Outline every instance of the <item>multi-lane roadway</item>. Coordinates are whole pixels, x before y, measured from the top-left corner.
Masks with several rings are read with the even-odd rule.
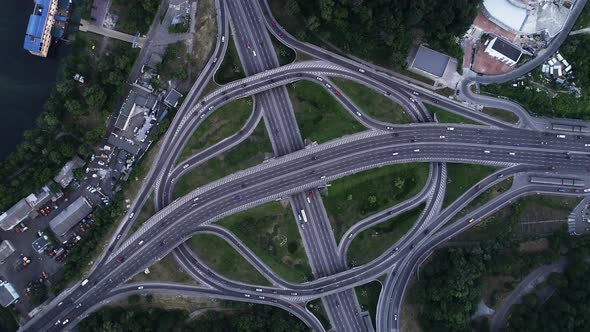
[[[497,120],[468,107],[413,85],[398,77],[296,40],[276,23],[265,1],[255,3],[217,1],[219,38],[211,60],[189,93],[163,140],[163,145],[130,212],[138,212],[154,186],[159,211],[136,232],[127,237],[133,218],[122,223],[102,258],[84,283],[80,283],[60,295],[25,326],[26,331],[47,331],[68,328],[89,312],[113,297],[133,291],[169,289],[181,291],[183,286],[171,285],[119,286],[127,280],[166,255],[194,234],[208,232],[224,236],[273,283],[274,287],[261,287],[228,280],[205,267],[184,245],[177,252],[179,259],[191,274],[208,286],[190,292],[276,305],[292,312],[315,330],[324,330],[316,319],[296,303],[321,297],[337,330],[365,330],[352,288],[366,283],[385,273],[388,277],[379,302],[376,329],[382,332],[397,329],[397,315],[405,287],[416,265],[438,245],[520,196],[536,192],[555,192],[555,186],[530,185],[512,189],[442,230],[441,226],[484,189],[517,172],[554,169],[560,172],[587,172],[590,152],[590,137],[577,135],[558,136],[555,132],[532,130],[527,112],[515,111],[520,120],[518,127]],[[424,191],[408,201],[369,218],[352,227],[337,248],[317,189],[332,180],[364,170],[404,162],[433,162],[431,175]],[[316,279],[302,284],[287,283],[277,276],[231,234],[210,224],[228,215],[274,200],[288,198],[296,216],[303,208],[312,220],[305,225],[299,225]],[[305,78],[332,92],[341,104],[371,130],[304,149],[284,84]],[[187,172],[204,161],[238,144],[252,132],[262,116],[265,121],[276,157],[265,163],[211,183],[171,202],[174,184]],[[399,102],[414,121],[427,122],[433,120],[421,103],[427,102],[476,120],[485,125],[387,124],[374,120],[356,108],[348,98],[325,84],[326,76],[339,76],[353,79],[379,91]],[[402,212],[426,200],[427,206],[419,221],[401,240],[371,263],[349,269],[344,260],[350,239],[364,229]],[[195,130],[212,112],[231,101],[246,96],[255,96],[255,108],[249,121],[237,134],[177,165],[182,148]],[[440,213],[440,200],[444,195],[444,166],[439,162],[458,162],[484,164],[507,168],[484,180]],[[220,63],[227,45],[230,12],[231,25],[240,58],[249,77],[227,85],[202,98],[201,93]],[[279,67],[268,33],[260,27],[262,23],[285,44],[322,60]],[[307,203],[310,190],[315,199]]]

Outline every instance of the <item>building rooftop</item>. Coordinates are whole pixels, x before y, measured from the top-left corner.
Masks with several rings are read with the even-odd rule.
[[[7,282],[1,282],[0,285],[0,303],[3,307],[7,307],[16,301],[19,297],[19,295],[11,284]]]
[[[33,12],[30,16],[26,31],[25,39],[23,44],[23,48],[37,55],[46,56],[51,40],[50,32],[54,22],[54,20],[51,12],[57,10],[57,0],[34,0],[35,5]]]
[[[507,0],[484,0],[483,3],[485,14],[501,25],[515,31],[521,31],[522,28],[527,18],[527,12],[526,8],[517,5],[511,1]]]
[[[0,264],[4,263],[7,258],[13,253],[15,252],[15,248],[14,247],[8,240],[5,240],[0,243]]]
[[[449,61],[450,57],[446,55],[428,48],[422,45],[418,49],[414,58],[412,62],[411,67],[428,73],[440,77],[442,77]]]
[[[32,210],[30,205],[27,202],[25,198],[23,198],[10,208],[4,214],[0,215],[0,227],[5,231],[11,230],[15,226],[22,221],[27,218],[29,214]]]
[[[118,148],[126,151],[131,154],[135,156],[139,154],[141,147],[137,144],[136,144],[131,140],[122,136],[116,135],[115,137],[115,134],[111,133],[108,138],[108,143]]]
[[[502,54],[508,58],[516,62],[517,62],[520,57],[522,53],[521,50],[520,50],[508,42],[500,38],[495,38],[492,42],[491,48],[496,51]]]
[[[59,184],[62,188],[66,188],[73,179],[74,178],[72,170],[83,166],[86,163],[82,159],[77,156],[65,164],[60,171],[54,178],[54,181]]]
[[[53,232],[59,237],[64,235],[83,218],[90,213],[91,213],[93,209],[92,206],[85,197],[81,196],[72,203],[50,221],[50,227]]]
[[[171,89],[169,93],[166,96],[163,102],[172,107],[177,107],[179,101],[182,96],[177,90],[173,89]]]

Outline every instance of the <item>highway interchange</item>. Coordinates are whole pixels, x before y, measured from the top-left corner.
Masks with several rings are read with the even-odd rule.
[[[336,331],[397,330],[404,291],[415,268],[437,246],[521,196],[539,193],[581,195],[577,193],[558,193],[555,186],[529,184],[513,188],[443,228],[463,208],[485,190],[513,175],[556,168],[559,174],[583,174],[589,171],[590,137],[567,134],[565,139],[557,137],[558,132],[542,131],[521,107],[505,100],[476,100],[479,104],[491,103],[514,112],[521,119],[517,125],[502,122],[461,103],[422,88],[403,78],[298,41],[278,25],[264,0],[239,2],[217,0],[218,42],[208,64],[186,97],[164,138],[158,155],[128,213],[138,212],[153,191],[158,212],[135,233],[129,234],[134,218],[126,218],[87,277],[89,281],[85,286],[78,284],[61,294],[22,328],[28,331],[47,331],[67,329],[94,310],[118,297],[134,293],[158,292],[212,297],[274,305],[293,313],[314,330],[324,331],[318,319],[302,306],[308,300],[320,298]],[[431,162],[429,176],[424,190],[408,200],[360,221],[348,230],[340,243],[336,243],[318,189],[336,179],[368,169],[406,162]],[[215,220],[274,200],[289,200],[295,216],[304,208],[311,219],[305,228],[299,227],[315,280],[300,284],[286,282],[269,268],[232,233],[215,225]],[[299,131],[285,85],[304,78],[331,92],[347,111],[367,127],[367,131],[320,144],[306,147]],[[174,185],[189,171],[237,145],[250,135],[263,118],[276,156],[262,164],[205,185],[173,201]],[[263,287],[229,280],[211,270],[199,260],[184,242],[194,235],[204,233],[215,234],[225,239],[261,272],[273,286]],[[363,230],[394,217],[425,202],[426,208],[410,231],[392,247],[372,262],[351,268],[346,266],[346,252],[351,241]],[[249,96],[255,97],[252,115],[243,128],[232,136],[184,161],[177,160],[184,146],[203,121],[218,108],[234,100]],[[404,125],[382,123],[366,115],[328,80],[330,76],[344,77],[381,91],[400,104],[415,123]],[[446,185],[446,162],[486,164],[502,168],[470,189],[445,209],[440,209]],[[172,251],[179,262],[201,285],[195,286],[168,283],[123,284],[128,280]],[[224,86],[206,96],[201,95],[221,62],[225,53],[230,30],[248,78]],[[377,309],[377,325],[373,327],[366,313],[361,313],[353,288],[367,283],[385,274],[386,278]],[[268,32],[285,44],[318,59],[280,67]],[[435,123],[422,103],[430,103],[476,121],[484,125],[444,125]],[[467,99],[469,95],[469,83],[460,86]],[[304,199],[310,190],[315,191],[310,204]],[[586,1],[578,1],[575,6],[583,6]]]

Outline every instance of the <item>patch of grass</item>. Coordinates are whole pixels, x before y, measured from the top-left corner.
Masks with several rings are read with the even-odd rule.
[[[510,123],[517,124],[519,120],[518,116],[517,116],[513,113],[502,109],[492,108],[485,108],[481,111],[486,114],[494,117],[500,120]]]
[[[309,301],[306,305],[307,309],[315,316],[317,317],[326,331],[330,330],[331,326],[328,316],[326,312],[320,299],[315,299],[317,300]]]
[[[494,167],[482,165],[470,164],[464,164],[448,163],[447,166],[448,173],[446,191],[445,197],[443,203],[443,208],[449,205],[468,189],[487,176],[495,171]]]
[[[367,114],[375,119],[390,123],[401,124],[410,123],[410,119],[402,107],[398,104],[383,95],[383,94],[356,82],[339,78],[331,78],[334,83],[359,107]]]
[[[364,311],[368,311],[369,313],[374,327],[376,327],[376,310],[379,298],[380,292],[382,287],[380,283],[376,281],[374,281],[355,288],[356,295],[362,310]]]
[[[410,163],[387,166],[362,172],[334,181],[327,194],[324,198],[324,202],[332,223],[337,242],[347,229],[362,218],[394,205],[418,193],[425,184],[428,174],[428,163]]]
[[[156,211],[155,210],[154,200],[153,198],[154,194],[152,193],[143,206],[133,224],[131,232],[133,233],[134,232],[141,227],[144,222],[154,215]]]
[[[590,6],[586,5],[583,9],[580,15],[576,21],[574,28],[571,30],[575,30],[590,27]]]
[[[252,110],[252,99],[249,97],[233,101],[217,110],[212,114],[202,123],[189,140],[183,150],[178,161],[183,161],[189,157],[215,144],[239,131],[239,129],[247,122]]]
[[[344,135],[351,134],[365,130],[366,128],[352,117],[335,99],[331,94],[316,84],[308,81],[301,81],[294,84],[289,85],[288,90],[294,107],[296,119],[299,125],[300,131],[303,138],[322,143],[340,137]]]
[[[216,236],[207,234],[200,234],[192,237],[189,241],[189,245],[200,259],[211,268],[222,275],[233,280],[260,285],[270,285],[268,281],[247,261],[224,240]]]
[[[313,279],[313,275],[307,261],[306,255],[291,208],[275,201],[228,217],[218,222],[219,225],[225,227],[234,233],[272,269],[281,277],[291,282],[303,282]]]
[[[184,195],[198,187],[236,172],[259,164],[264,160],[265,153],[272,153],[272,147],[267,135],[264,124],[262,120],[250,137],[240,144],[219,157],[210,160],[187,173],[177,184],[175,188],[175,197],[179,197]]]
[[[223,61],[215,74],[214,78],[216,82],[222,85],[237,80],[245,78],[244,70],[240,61],[238,53],[231,34],[230,35],[225,42],[228,43],[227,49],[225,55],[224,59],[219,59],[216,61]]]
[[[14,307],[12,306],[7,308],[3,307],[0,307],[0,330],[2,331],[13,332],[17,331],[19,327],[18,320],[18,315]]]
[[[280,66],[285,66],[283,65],[289,64],[295,61],[296,57],[296,52],[291,48],[287,46],[278,40],[272,35],[270,35],[272,43],[277,54]]]
[[[347,258],[350,266],[358,266],[369,262],[376,258],[389,248],[403,236],[412,226],[416,221],[424,208],[424,203],[418,207],[395,217],[389,220],[361,232],[352,242],[347,253]]]
[[[170,254],[161,259],[160,261],[149,267],[150,274],[140,273],[132,278],[131,282],[152,281],[167,281],[191,284],[199,284],[178,265],[176,263],[172,255]]]
[[[425,103],[427,110],[431,113],[438,123],[447,123],[468,124],[480,124],[476,122],[438,107],[427,103]]]
[[[457,215],[445,224],[448,225],[457,220],[468,214],[468,213],[481,206],[490,200],[507,191],[512,185],[513,179],[514,178],[510,177],[496,184],[487,190],[477,197],[466,206],[460,211],[456,214]]]

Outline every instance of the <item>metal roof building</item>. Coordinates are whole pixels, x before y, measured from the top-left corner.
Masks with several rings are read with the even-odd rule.
[[[519,6],[512,1],[508,0],[484,0],[483,3],[484,14],[490,18],[491,20],[505,28],[514,31],[521,31],[526,21],[528,15],[525,6]]]
[[[413,68],[437,77],[442,77],[450,60],[450,57],[446,55],[428,48],[422,45],[418,49],[415,56],[410,65]]]
[[[26,32],[23,48],[35,55],[46,57],[48,52],[51,41],[51,31],[55,21],[54,15],[57,11],[58,0],[34,0],[35,4],[34,11],[30,16]]]
[[[8,231],[12,229],[19,223],[28,217],[29,214],[32,210],[30,206],[25,198],[23,198],[14,205],[8,210],[0,216],[0,226],[4,231]]]
[[[5,261],[11,254],[15,252],[15,248],[14,247],[8,240],[5,240],[0,243],[0,264],[3,264]]]
[[[486,53],[510,66],[514,66],[519,60],[522,54],[521,50],[512,44],[500,38],[494,37],[488,44],[485,50],[485,54]]]
[[[92,212],[93,208],[89,201],[85,197],[81,196],[50,221],[50,227],[53,232],[59,237],[64,235],[83,218],[87,215]]]
[[[3,307],[7,307],[16,301],[19,297],[19,295],[11,284],[7,282],[1,282],[0,285],[0,303]]]

